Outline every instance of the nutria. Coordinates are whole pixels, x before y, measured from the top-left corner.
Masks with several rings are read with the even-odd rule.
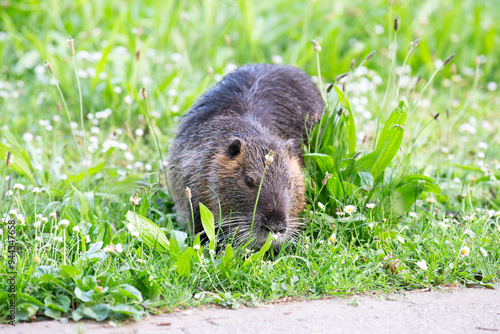
[[[203,232],[199,209],[199,201],[207,206],[214,215],[220,238],[229,238],[236,244],[242,244],[249,238],[254,240],[252,246],[261,247],[271,231],[277,239],[272,243],[276,248],[296,234],[301,223],[298,214],[305,209],[305,187],[301,169],[303,165],[301,145],[307,138],[306,126],[310,130],[314,121],[319,119],[325,105],[316,86],[305,72],[290,66],[257,64],[243,66],[224,77],[222,81],[206,92],[183,117],[169,154],[167,180],[177,214],[187,221],[191,230],[193,225],[190,205],[186,196],[186,187],[190,188],[194,213],[194,233]],[[270,151],[274,152],[273,161],[268,166],[263,181],[253,225],[252,219],[259,186],[266,163],[266,156]]]

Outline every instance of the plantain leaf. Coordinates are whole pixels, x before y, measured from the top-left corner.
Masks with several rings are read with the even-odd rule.
[[[209,247],[211,250],[215,250],[216,239],[215,232],[214,221],[214,217],[211,211],[204,205],[200,202],[199,204],[200,214],[201,221],[204,229],[210,241]]]
[[[397,153],[401,145],[403,138],[404,132],[404,128],[400,125],[394,124],[387,132],[385,141],[381,140],[382,146],[377,151],[373,152],[376,157],[373,164],[370,168],[370,172],[375,179],[384,172],[385,168],[389,165]]]
[[[252,263],[254,263],[261,259],[271,246],[272,240],[272,234],[270,231],[269,234],[267,241],[265,243],[258,252],[252,255],[244,262],[243,266],[246,266]]]
[[[24,175],[28,177],[32,183],[36,183],[32,171],[33,169],[29,160],[24,150],[19,151],[11,147],[8,147],[0,142],[0,161],[5,161],[8,152],[12,152],[11,153],[13,157],[13,162],[9,166],[12,170],[21,175]]]
[[[138,231],[142,240],[151,247],[159,250],[163,252],[167,252],[170,248],[170,244],[163,231],[154,223],[150,220],[143,216],[138,214],[131,211],[128,211],[125,217],[128,222],[132,224],[135,231]]]
[[[396,125],[404,125],[407,117],[408,111],[408,104],[406,98],[403,96],[399,102],[397,107],[393,111],[386,122],[380,136],[377,146],[376,150],[380,150],[384,145],[385,142],[390,139],[390,130]]]
[[[354,155],[356,151],[356,133],[354,119],[351,107],[349,102],[342,91],[336,86],[334,86],[341,104],[350,114],[346,116],[343,112],[342,116],[344,120],[346,125],[347,137],[349,149],[349,154]]]

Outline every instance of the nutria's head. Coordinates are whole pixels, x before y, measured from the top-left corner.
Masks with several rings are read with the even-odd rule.
[[[209,182],[220,202],[223,220],[222,226],[225,237],[236,244],[243,244],[249,239],[254,239],[252,246],[257,248],[263,246],[271,231],[276,239],[272,245],[278,250],[282,244],[296,235],[301,224],[298,215],[305,207],[304,193],[305,189],[301,168],[300,159],[297,154],[293,141],[285,141],[268,134],[263,136],[247,135],[236,135],[223,142],[215,159],[215,167]],[[252,221],[255,204],[261,180],[262,184],[255,214],[255,218],[252,227]],[[267,161],[267,168],[264,175],[266,164],[266,155],[273,150],[272,162]]]

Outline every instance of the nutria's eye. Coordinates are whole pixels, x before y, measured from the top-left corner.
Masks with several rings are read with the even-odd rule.
[[[251,188],[255,187],[256,184],[255,179],[254,179],[251,177],[247,175],[245,178],[245,182],[247,186]]]
[[[241,141],[238,139],[234,139],[228,148],[228,153],[231,158],[235,157],[240,153],[241,149]]]

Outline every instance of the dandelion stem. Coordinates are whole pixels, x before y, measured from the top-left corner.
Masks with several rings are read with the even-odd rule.
[[[252,219],[252,221],[249,234],[248,235],[247,244],[250,240],[250,238],[252,234],[254,224],[255,216],[257,208],[259,198],[262,186],[265,174],[269,165],[267,164],[266,164],[259,186],[258,192],[257,195],[255,202]]]

